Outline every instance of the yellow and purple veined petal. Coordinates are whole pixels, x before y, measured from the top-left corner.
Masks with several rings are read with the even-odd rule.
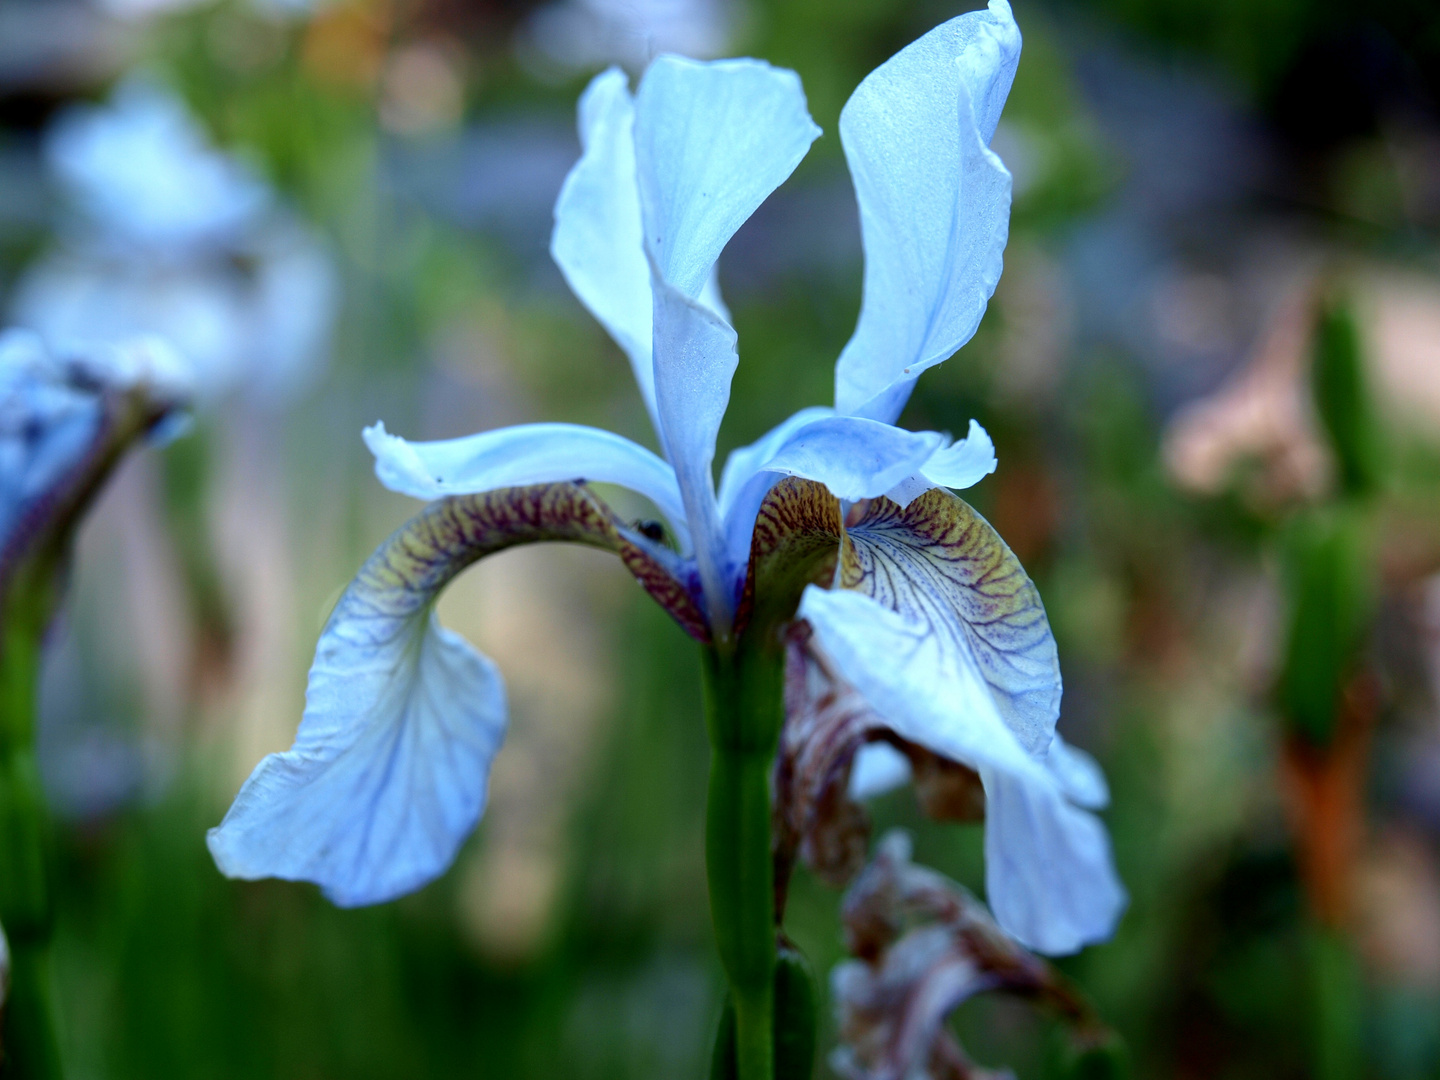
[[[1006,0],[992,0],[987,10],[960,15],[926,34],[866,76],[841,113],[840,133],[859,203],[865,262],[863,301],[859,321],[836,366],[836,409],[891,422],[900,415],[917,375],[948,358],[972,337],[1001,273],[1010,208],[1011,176],[989,146],[1018,62],[1021,38]]]
[[[817,484],[788,478],[766,495],[756,526],[744,615],[770,623],[789,617],[777,593],[800,598],[794,613],[813,634],[810,644],[835,683],[818,707],[840,726],[812,736],[841,741],[806,766],[812,750],[798,746],[793,765],[817,773],[811,790],[795,789],[810,804],[845,791],[857,749],[880,737],[966,767],[984,783],[988,898],[1002,927],[1026,945],[1048,953],[1067,953],[1109,935],[1125,903],[1103,827],[1089,810],[1105,801],[1103,779],[1088,758],[1054,740],[1061,688],[1055,645],[1036,589],[1010,550],[984,520],[958,497],[936,488],[903,507],[884,497],[853,507],[842,527],[838,501]],[[791,823],[799,841],[808,826],[803,812]]]
[[[606,506],[579,484],[550,484],[448,498],[433,503],[388,539],[368,561],[341,597],[321,637],[309,678],[305,709],[293,749],[266,757],[247,780],[221,824],[209,832],[208,845],[221,871],[234,878],[276,877],[318,883],[332,900],[343,907],[382,902],[412,891],[444,872],[484,808],[490,767],[503,739],[507,719],[503,680],[492,662],[438,623],[433,607],[441,590],[463,569],[484,556],[525,542],[570,541],[613,551],[690,633],[703,637],[706,626],[683,584],[668,574],[660,552],[618,525]]]
[[[903,505],[935,486],[962,488],[971,486],[996,468],[993,442],[981,426],[972,420],[966,438],[955,442],[939,432],[913,432],[863,417],[836,416],[833,409],[814,407],[801,410],[754,443],[733,452],[725,464],[718,502],[732,559],[741,564],[749,553],[755,517],[766,494],[782,475],[817,481],[842,500],[855,501],[886,495]]]

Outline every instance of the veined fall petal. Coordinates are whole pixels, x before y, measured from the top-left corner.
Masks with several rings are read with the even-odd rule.
[[[910,755],[922,804],[950,817],[976,804],[975,777],[984,785],[989,899],[1002,925],[1025,944],[1052,953],[1068,952],[1108,935],[1126,901],[1113,869],[1103,827],[1088,811],[1104,793],[1092,763],[1065,747],[1050,758],[1061,686],[1053,639],[1033,584],[993,530],[958,497],[935,489],[903,509],[886,498],[853,507],[845,529],[807,507],[818,502],[801,481],[786,481],[766,497],[755,532],[752,581],[771,554],[803,542],[808,560],[782,591],[804,586],[797,613],[813,633],[811,660],[820,662],[830,699],[810,693],[807,708],[826,719],[814,731],[782,735],[782,764],[799,778],[788,797],[790,846],[846,851],[819,832],[831,817],[850,831],[860,820],[845,804],[854,755],[867,743],[884,740]],[[843,879],[854,855],[836,861],[833,876]],[[834,588],[823,588],[816,579],[833,567]],[[751,583],[746,600],[767,590]],[[803,719],[792,700],[791,718]]]
[[[1036,754],[1048,748],[1059,712],[1061,680],[1055,643],[1037,590],[1017,559],[993,528],[962,499],[942,489],[932,489],[903,508],[883,497],[854,510],[846,532],[850,541],[839,584],[862,593],[931,633],[947,655],[966,658],[990,690],[999,713],[1027,753]]]
[[[704,623],[636,539],[621,530],[604,504],[579,485],[555,483],[439,500],[390,537],[369,560],[342,596],[323,631],[310,674],[304,715],[292,750],[268,756],[258,765],[207,843],[222,873],[241,878],[275,877],[316,882],[337,905],[352,906],[387,901],[427,883],[445,870],[483,811],[490,766],[507,724],[503,682],[494,665],[458,636],[441,627],[433,611],[438,594],[455,575],[481,557],[519,544],[565,540],[613,551],[692,631]]]
[[[818,647],[901,739],[975,770],[985,787],[987,897],[1002,927],[1027,946],[1049,954],[1067,953],[1108,936],[1125,904],[1124,892],[1115,876],[1103,827],[1091,813],[1071,803],[1040,755],[1028,752],[1002,717],[990,687],[971,657],[956,652],[926,626],[854,591],[811,589],[806,594],[800,612],[814,630]]]

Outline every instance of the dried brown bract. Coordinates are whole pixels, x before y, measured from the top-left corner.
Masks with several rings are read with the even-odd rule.
[[[787,641],[786,718],[776,762],[774,811],[777,870],[777,910],[782,910],[787,878],[797,856],[821,879],[838,888],[849,882],[863,867],[870,834],[870,819],[865,809],[848,795],[854,755],[868,742],[883,740],[902,752],[910,762],[917,800],[925,814],[941,820],[980,821],[984,816],[984,791],[975,771],[899,738],[859,694],[843,680],[814,645],[808,626],[801,621],[790,628]]]
[[[847,948],[857,959],[838,965],[832,976],[832,992],[838,1008],[841,1044],[830,1063],[846,1080],[980,1080],[1010,1075],[977,1067],[943,1023],[950,1012],[975,994],[994,990],[1029,999],[1071,1024],[1082,1042],[1098,1041],[1105,1032],[1082,995],[1048,963],[1026,951],[1002,932],[981,902],[936,871],[912,863],[910,837],[897,829],[882,838],[876,857],[847,892],[842,912]]]

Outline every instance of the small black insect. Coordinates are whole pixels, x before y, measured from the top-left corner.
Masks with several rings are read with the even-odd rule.
[[[635,529],[646,538],[658,543],[665,543],[666,535],[665,527],[661,522],[654,520],[640,520],[635,523]]]

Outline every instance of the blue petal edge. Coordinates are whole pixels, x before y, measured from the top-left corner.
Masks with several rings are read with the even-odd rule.
[[[318,883],[333,902],[346,907],[380,903],[411,892],[443,873],[483,812],[491,763],[501,744],[507,721],[503,682],[493,663],[437,622],[428,597],[366,579],[363,571],[343,596],[322,635],[310,673],[304,714],[292,750],[265,757],[246,781],[221,824],[208,832],[207,843],[219,869],[228,876],[245,879],[272,877]]]

